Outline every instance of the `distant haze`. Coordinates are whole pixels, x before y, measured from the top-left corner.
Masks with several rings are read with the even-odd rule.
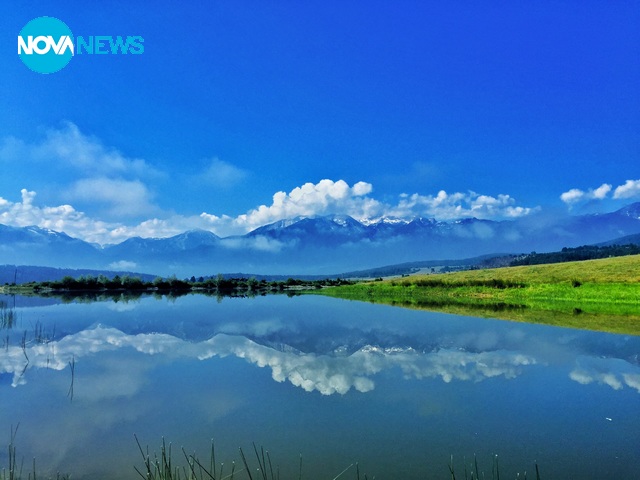
[[[482,220],[471,218],[446,222],[422,218],[399,220],[395,218],[363,223],[344,215],[301,217],[261,227],[241,236],[219,237],[205,230],[191,230],[169,238],[132,238],[115,245],[98,247],[62,233],[33,227],[17,228],[0,225],[0,263],[73,268],[87,268],[142,272],[163,275],[195,276],[231,272],[246,272],[260,274],[333,274],[405,262],[442,259],[459,259],[494,253],[528,253],[535,250],[539,252],[610,241],[628,235],[640,233],[640,202],[607,214],[595,215],[531,218],[507,221]]]

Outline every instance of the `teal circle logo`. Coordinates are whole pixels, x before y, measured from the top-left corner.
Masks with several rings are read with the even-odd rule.
[[[23,63],[34,72],[45,74],[57,72],[66,66],[74,55],[74,39],[71,31],[65,23],[55,18],[44,16],[33,19],[24,26],[18,36],[18,54]]]

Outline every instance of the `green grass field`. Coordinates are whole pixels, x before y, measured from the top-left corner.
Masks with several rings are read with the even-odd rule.
[[[434,275],[418,275],[382,281],[322,289],[321,294],[348,299],[471,315],[628,334],[640,335],[640,255],[577,262],[468,271]]]

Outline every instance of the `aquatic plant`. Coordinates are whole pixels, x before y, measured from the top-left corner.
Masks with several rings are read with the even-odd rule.
[[[181,451],[186,463],[180,466],[176,465],[172,459],[172,444],[167,445],[163,437],[159,453],[150,454],[149,448],[143,449],[137,437],[133,435],[143,458],[144,468],[133,467],[140,477],[145,480],[231,480],[235,478],[247,478],[251,480],[280,480],[280,470],[278,466],[273,464],[270,454],[262,447],[258,448],[254,442],[252,445],[256,463],[252,463],[247,457],[241,447],[239,450],[242,466],[236,469],[236,462],[232,462],[231,471],[227,473],[224,469],[224,464],[216,465],[215,447],[212,439],[210,457],[206,465],[198,459],[195,454],[189,454],[181,447]],[[480,467],[477,458],[474,454],[473,463],[469,464],[463,458],[463,467],[464,477],[456,476],[453,454],[447,466],[452,480],[489,480],[500,480],[500,468],[497,454],[492,457],[490,478]],[[361,477],[359,464],[356,462],[349,465],[330,479],[335,480],[346,478],[347,473],[354,475],[355,480],[368,480],[366,473]],[[303,476],[302,454],[300,458],[298,473],[298,480],[302,480]],[[527,471],[522,474],[516,473],[515,480],[528,480]],[[535,461],[535,480],[541,480],[538,464]],[[425,477],[432,478],[432,472],[425,472]]]
[[[16,321],[16,317],[15,308],[9,308],[6,302],[0,300],[0,329],[8,329],[6,330],[12,329],[15,325]]]
[[[0,480],[23,480],[24,464],[24,458],[20,459],[20,462],[17,461],[17,455],[15,443],[16,436],[20,425],[18,423],[15,428],[11,426],[10,442],[8,448],[8,466],[0,468]],[[27,480],[36,480],[43,477],[36,474],[36,461],[34,457],[31,472],[27,472]],[[67,474],[63,475],[57,472],[55,478],[57,480],[70,480],[71,476]],[[50,476],[45,478],[51,479],[54,478]]]
[[[184,448],[180,449],[182,463],[177,463],[173,457],[172,444],[162,439],[159,452],[150,452],[149,447],[143,448],[137,436],[133,435],[143,461],[143,467],[134,466],[135,473],[144,480],[230,480],[244,478],[251,480],[281,480],[279,465],[273,463],[270,453],[262,447],[258,448],[255,443],[252,444],[253,454],[248,459],[243,449],[239,447],[240,462],[238,467],[234,461],[230,467],[216,461],[215,443],[212,439],[208,461],[201,461],[195,454],[189,454]],[[24,459],[17,458],[15,441],[19,425],[12,429],[8,449],[8,466],[0,469],[0,480],[35,480],[42,478],[61,480],[71,480],[71,475],[57,473],[53,476],[44,477],[37,473],[35,458],[30,472],[24,473]],[[447,465],[451,480],[478,480],[482,479],[501,480],[498,455],[492,457],[490,476],[479,468],[478,460],[474,454],[472,464],[463,459],[463,476],[457,476],[453,454]],[[347,466],[329,480],[347,479],[349,475],[356,480],[369,480],[366,474],[361,475],[359,463],[355,462]],[[303,480],[303,458],[300,454],[296,480]],[[515,480],[528,479],[526,470],[522,475],[517,472]],[[535,463],[535,480],[541,480],[538,464]],[[425,476],[433,479],[432,472],[425,472]]]

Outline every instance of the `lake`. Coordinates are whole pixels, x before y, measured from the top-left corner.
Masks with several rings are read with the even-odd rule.
[[[282,479],[299,477],[301,456],[303,479],[333,479],[354,463],[339,479],[356,479],[356,461],[361,477],[384,479],[452,478],[448,466],[452,455],[457,478],[463,478],[475,458],[489,480],[498,455],[500,478],[515,478],[517,473],[534,479],[536,461],[543,479],[636,478],[640,467],[640,338],[399,308],[322,297],[273,295],[253,298],[223,298],[189,295],[173,299],[145,297],[133,301],[61,302],[54,299],[3,296],[0,355],[0,466],[6,468],[11,431],[19,424],[15,439],[18,460],[24,458],[25,478],[35,456],[39,476],[58,471],[79,479],[140,478],[133,468],[144,465],[133,434],[152,452],[159,452],[164,437],[177,464],[183,462],[182,446],[208,464],[212,438],[215,443],[216,464],[224,463],[224,475],[243,468],[239,450],[241,446],[253,470],[258,467],[252,444],[267,449],[275,472],[278,467]],[[242,471],[235,478],[249,478]]]

